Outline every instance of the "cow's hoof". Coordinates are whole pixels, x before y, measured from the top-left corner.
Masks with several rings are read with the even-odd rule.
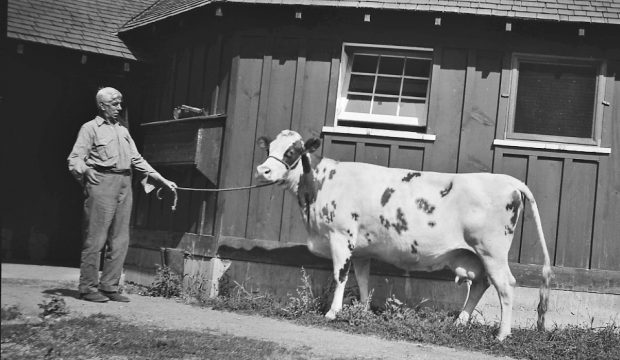
[[[461,312],[458,317],[454,322],[455,325],[460,326],[467,325],[467,324],[469,321],[469,314],[465,313],[466,312]]]
[[[505,339],[511,335],[511,333],[507,333],[505,334],[499,334],[496,336],[496,340],[500,342],[504,341]]]
[[[329,320],[334,320],[336,317],[336,312],[337,311],[332,310],[328,311],[325,315],[325,317]]]

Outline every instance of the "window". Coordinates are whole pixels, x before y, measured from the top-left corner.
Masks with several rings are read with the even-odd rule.
[[[383,47],[371,45],[350,44],[344,43],[343,54],[336,119],[336,126],[359,127],[363,128],[413,131],[424,132],[426,126],[432,59],[432,51],[428,49],[421,49],[401,47]]]
[[[604,65],[601,61],[522,55],[515,55],[513,63],[513,80],[511,92],[510,115],[507,137],[515,139],[534,140],[595,145],[599,145],[604,83]]]

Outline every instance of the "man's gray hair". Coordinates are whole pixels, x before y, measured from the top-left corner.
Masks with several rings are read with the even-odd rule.
[[[96,95],[96,101],[97,107],[98,107],[100,103],[118,96],[122,97],[122,94],[117,90],[111,87],[104,87],[99,90]]]

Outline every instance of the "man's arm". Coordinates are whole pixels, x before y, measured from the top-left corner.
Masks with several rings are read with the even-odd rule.
[[[147,184],[147,178],[150,177],[155,180],[161,183],[165,186],[171,190],[173,190],[177,187],[176,183],[165,178],[155,170],[153,168],[142,156],[138,151],[136,146],[131,136],[129,136],[130,148],[130,153],[132,168],[143,175],[142,183],[144,188],[147,193],[152,190],[152,185]]]
[[[87,166],[85,162],[90,153],[93,139],[92,132],[85,124],[80,129],[75,143],[72,150],[67,159],[68,163],[68,169],[77,180],[81,183],[83,183],[84,175],[88,181],[92,183],[96,184],[100,181],[96,176],[96,171]]]

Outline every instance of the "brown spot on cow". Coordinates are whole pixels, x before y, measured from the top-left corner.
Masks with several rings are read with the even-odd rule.
[[[435,221],[429,221],[428,224],[428,226],[432,228],[433,227],[437,224],[436,223]]]
[[[415,177],[420,177],[421,175],[421,173],[419,172],[408,172],[406,176],[402,178],[402,181],[405,182],[409,182]]]
[[[444,189],[440,191],[441,198],[442,197],[444,197],[449,194],[452,189],[453,185],[453,182],[450,182],[448,186]]]
[[[513,228],[514,228],[518,219],[519,212],[522,201],[521,200],[521,196],[520,192],[516,191],[515,190],[512,194],[512,200],[506,205],[506,209],[507,211],[511,211],[513,214],[510,220]]]
[[[415,245],[413,244],[411,244],[411,253],[413,254],[417,254],[418,252],[418,251]]]
[[[341,282],[341,283],[345,281],[348,275],[350,269],[351,263],[351,259],[349,258],[348,257],[345,263],[341,269],[339,271],[339,282]]]
[[[332,169],[329,173],[328,179],[331,180],[336,173],[336,170],[334,169]]]
[[[386,188],[381,198],[381,205],[384,206],[386,205],[389,200],[391,196],[395,191],[393,188]]]
[[[358,221],[359,217],[359,214],[358,214],[354,212],[352,213],[351,214],[351,215],[353,219],[353,220]]]
[[[370,233],[366,233],[365,236],[366,239],[369,244],[373,241],[372,240],[370,236]]]
[[[352,252],[353,251],[355,247],[353,243],[352,244],[351,240],[349,240],[347,241],[348,245],[348,249]]]
[[[415,200],[418,205],[418,208],[428,214],[432,214],[435,209],[435,206],[429,204],[428,201],[422,198],[419,198]]]
[[[388,231],[391,225],[389,221],[382,215],[380,215],[380,221],[383,226],[384,226]]]
[[[396,223],[392,224],[392,226],[399,235],[403,232],[408,230],[408,225],[403,212],[401,208],[397,208],[396,220],[397,218]]]
[[[328,205],[326,205],[322,207],[320,217],[321,219],[325,219],[325,222],[329,224],[329,223],[333,222],[334,217],[335,215],[334,211],[330,211],[330,210],[328,207]]]

